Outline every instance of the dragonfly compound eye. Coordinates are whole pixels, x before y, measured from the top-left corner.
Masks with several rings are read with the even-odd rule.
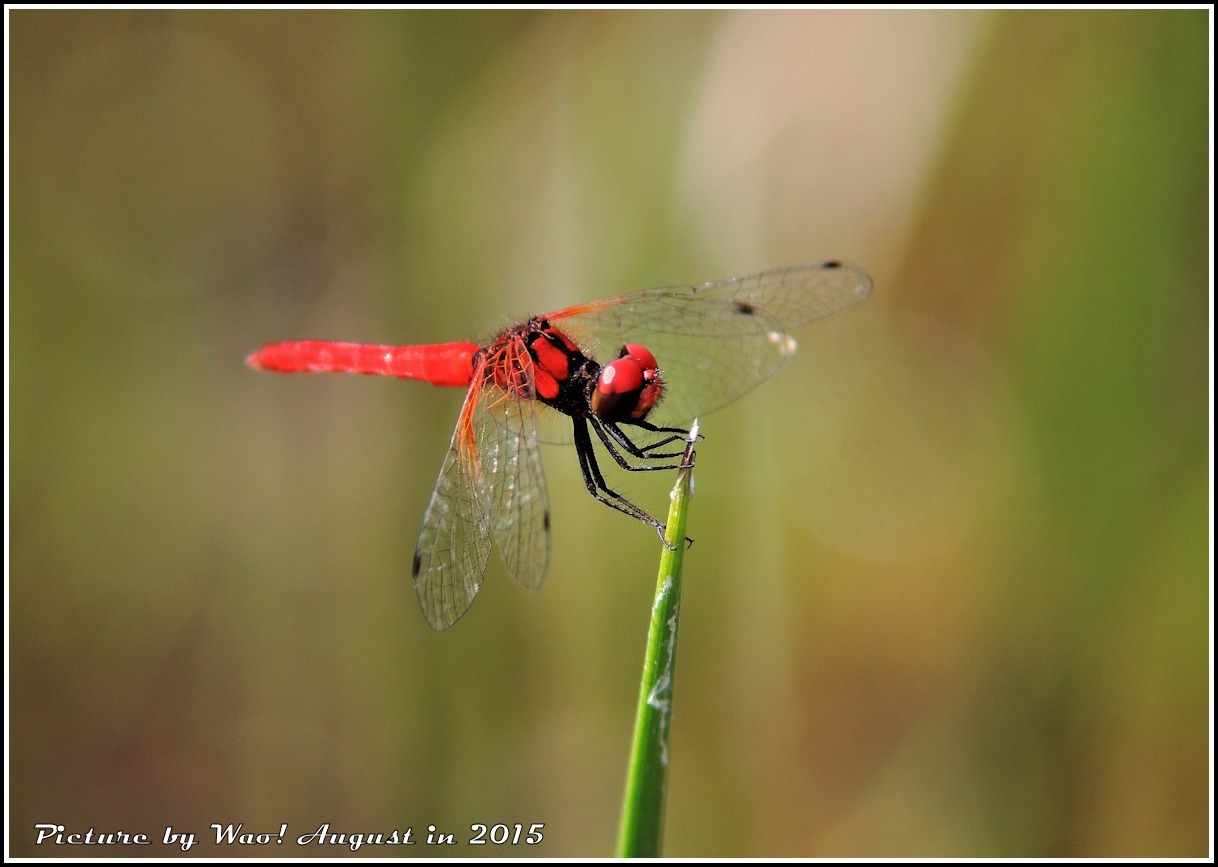
[[[655,357],[643,347],[631,344],[623,348],[623,355],[601,369],[596,386],[591,395],[591,409],[601,419],[608,422],[626,423],[644,420],[663,395],[663,383],[656,366]]]
[[[638,344],[625,344],[621,349],[619,357],[624,358],[629,357],[634,359],[645,372],[658,373],[658,364],[654,355],[646,348]]]

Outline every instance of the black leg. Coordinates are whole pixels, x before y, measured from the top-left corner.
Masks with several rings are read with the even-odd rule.
[[[634,443],[618,425],[601,421],[595,417],[589,417],[588,421],[596,432],[609,453],[620,466],[631,471],[655,471],[676,469],[680,468],[680,463],[652,465],[631,465],[619,451],[619,447],[634,457],[643,460],[657,460],[683,457],[684,452],[652,454],[647,449],[658,447],[672,441],[676,437],[642,448]]]
[[[688,440],[689,431],[683,428],[673,427],[656,426],[645,420],[630,422],[635,426],[640,427],[650,432],[659,433],[667,433],[675,435],[643,448],[644,452],[652,449],[672,442]],[[699,432],[696,439],[700,440],[704,438]]]
[[[626,498],[609,488],[599,469],[588,432],[585,419],[573,416],[574,442],[579,459],[586,486],[591,494],[599,501],[655,528],[663,539],[664,525]],[[614,454],[620,461],[624,460],[618,454]]]

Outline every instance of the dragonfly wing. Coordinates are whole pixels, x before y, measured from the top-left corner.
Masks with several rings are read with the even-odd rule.
[[[463,405],[453,437],[425,515],[413,563],[413,580],[421,609],[429,625],[438,631],[446,630],[465,614],[481,586],[490,552],[491,498],[475,447],[474,429],[478,407],[486,390],[476,378]]]
[[[745,333],[708,339],[682,334],[643,335],[638,341],[652,351],[658,360],[665,389],[661,401],[649,417],[651,422],[665,426],[687,427],[693,418],[705,415],[734,401],[750,391],[790,362],[795,353],[797,343],[784,332],[776,330],[763,334]]]
[[[497,388],[485,389],[495,395],[481,414],[484,423],[477,425],[477,447],[489,479],[491,534],[499,548],[509,575],[527,590],[537,590],[544,580],[550,553],[548,497],[540,451],[532,373],[533,360],[520,340],[513,340],[504,348],[502,356],[495,360],[510,395]]]
[[[525,402],[506,397],[492,411],[498,416],[497,423],[485,426],[483,430],[488,436],[479,438],[479,451],[485,464],[493,464],[494,483],[490,486],[490,528],[492,536],[499,548],[509,575],[526,589],[537,590],[543,582],[549,559],[549,509],[538,435],[532,419],[533,409]]]
[[[846,309],[866,299],[873,287],[869,276],[862,268],[840,261],[825,261],[775,269],[721,281],[646,289],[572,307],[548,316],[553,320],[580,319],[607,330],[628,333],[642,328],[655,332],[711,336],[730,336],[776,329],[787,331]]]
[[[602,363],[615,358],[622,343],[641,343],[656,355],[666,386],[666,397],[653,418],[665,424],[679,424],[730,403],[788,364],[797,346],[787,332],[809,322],[840,312],[864,300],[871,291],[871,280],[862,269],[844,262],[819,262],[768,271],[737,278],[701,284],[648,289],[570,308],[547,317],[561,325]]]

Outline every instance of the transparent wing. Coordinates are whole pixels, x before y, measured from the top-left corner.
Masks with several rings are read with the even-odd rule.
[[[508,573],[525,588],[535,590],[542,584],[549,561],[549,508],[534,414],[531,360],[518,340],[510,342],[479,368],[464,403],[420,532],[413,568],[415,589],[425,618],[435,630],[446,630],[467,612],[480,588],[487,566],[492,540],[499,546]]]
[[[666,397],[650,420],[667,425],[679,425],[737,399],[790,362],[797,345],[787,332],[809,322],[840,312],[864,300],[871,292],[871,280],[864,270],[844,262],[826,261],[777,269],[728,280],[702,284],[648,289],[569,308],[547,317],[564,329],[602,364],[616,357],[622,343],[641,343],[656,355],[666,386]]]
[[[495,399],[487,402],[476,427],[477,450],[486,469],[491,500],[491,534],[499,548],[509,575],[527,590],[537,590],[544,580],[550,553],[548,498],[541,455],[536,416],[537,402],[534,398],[531,358],[520,341],[514,340],[504,348],[502,357],[495,361],[507,379],[507,393],[492,385],[484,390],[495,395]]]
[[[468,610],[481,585],[490,553],[491,496],[476,453],[473,426],[476,410],[485,390],[475,381],[464,402],[453,437],[425,515],[413,563],[413,582],[424,617],[432,628],[439,631],[447,630]]]

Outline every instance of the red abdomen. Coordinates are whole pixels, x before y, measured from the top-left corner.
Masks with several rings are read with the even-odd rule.
[[[269,344],[247,358],[247,364],[255,368],[279,372],[344,372],[387,375],[430,382],[438,386],[466,387],[470,384],[473,372],[473,358],[479,347],[469,341],[416,346],[396,346],[320,341],[293,341]]]

